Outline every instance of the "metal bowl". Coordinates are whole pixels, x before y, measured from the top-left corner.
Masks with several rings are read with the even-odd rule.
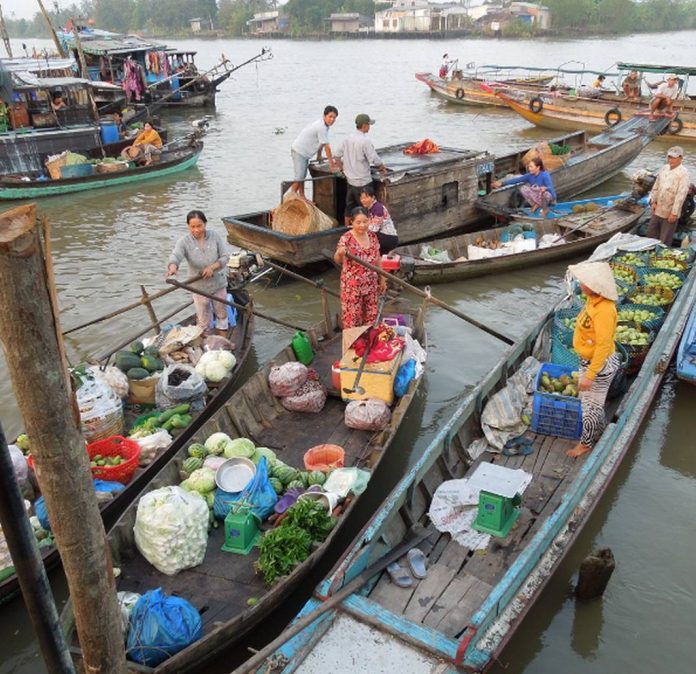
[[[242,491],[254,477],[256,472],[256,465],[249,459],[241,457],[235,457],[225,461],[217,470],[215,476],[215,480],[218,487],[224,491],[234,493]]]

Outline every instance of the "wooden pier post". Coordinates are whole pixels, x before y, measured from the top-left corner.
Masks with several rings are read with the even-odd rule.
[[[99,511],[83,437],[80,432],[77,404],[61,354],[59,321],[51,302],[53,280],[48,271],[36,222],[35,205],[26,205],[0,214],[0,285],[3,289],[3,310],[0,314],[0,335],[14,391],[31,441],[35,466],[69,587],[75,615],[77,633],[84,656],[84,670],[90,674],[126,674],[126,665],[119,610],[104,528]]]
[[[585,600],[593,599],[600,596],[604,593],[615,567],[615,562],[612,551],[608,548],[598,550],[594,551],[587,557],[582,562],[579,569],[579,575],[575,590],[575,594],[578,599]]]

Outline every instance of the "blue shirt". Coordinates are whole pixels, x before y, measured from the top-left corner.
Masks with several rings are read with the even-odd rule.
[[[548,172],[543,170],[537,175],[527,173],[523,175],[503,181],[503,185],[508,185],[526,183],[533,185],[546,187],[547,190],[551,195],[554,201],[556,200],[556,193],[550,176]]]

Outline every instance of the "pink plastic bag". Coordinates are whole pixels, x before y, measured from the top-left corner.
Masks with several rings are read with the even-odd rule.
[[[296,393],[307,380],[308,374],[308,368],[300,362],[289,362],[280,366],[274,367],[271,370],[268,377],[268,381],[272,394],[277,397],[283,397],[290,396]]]
[[[390,423],[391,413],[389,406],[383,401],[376,399],[369,399],[360,401],[351,401],[346,405],[344,420],[347,427],[359,430],[376,431],[382,430]]]
[[[294,395],[281,398],[280,401],[283,406],[290,411],[314,413],[319,413],[323,408],[325,404],[327,396],[326,388],[317,380],[310,379],[303,384]]]

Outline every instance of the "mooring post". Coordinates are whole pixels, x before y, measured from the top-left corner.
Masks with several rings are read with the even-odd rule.
[[[0,335],[14,392],[31,442],[36,476],[47,506],[49,521],[60,553],[72,600],[85,671],[95,674],[126,674],[126,664],[120,614],[105,532],[98,506],[84,440],[79,427],[79,411],[62,354],[59,320],[52,307],[51,295],[54,282],[45,258],[34,205],[26,205],[0,214],[0,285],[3,289],[3,309],[0,313]]]
[[[608,548],[598,550],[594,551],[584,559],[579,568],[579,575],[575,590],[575,594],[578,599],[585,600],[593,599],[600,596],[604,593],[615,567],[615,561],[612,551]]]

